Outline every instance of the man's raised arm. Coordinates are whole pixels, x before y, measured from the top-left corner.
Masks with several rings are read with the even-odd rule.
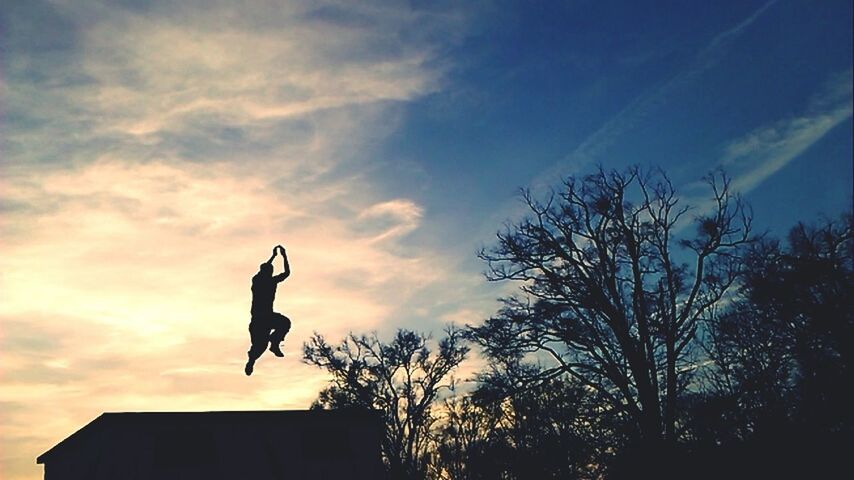
[[[273,248],[273,252],[272,255],[265,263],[272,265],[272,263],[275,258],[277,253],[277,248],[278,250],[279,246]]]
[[[281,252],[283,259],[283,267],[284,271],[280,274],[275,276],[276,280],[279,282],[289,277],[290,273],[290,268],[288,258],[284,247],[278,244],[277,248],[281,250]]]

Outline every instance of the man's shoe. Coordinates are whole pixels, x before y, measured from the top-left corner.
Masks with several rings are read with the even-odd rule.
[[[254,362],[250,361],[248,361],[245,366],[244,370],[246,375],[249,376],[253,373]]]
[[[284,357],[284,353],[281,350],[279,345],[277,344],[272,344],[269,349],[275,356],[280,357]]]

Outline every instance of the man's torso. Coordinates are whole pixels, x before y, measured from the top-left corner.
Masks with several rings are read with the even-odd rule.
[[[252,279],[252,298],[251,313],[253,317],[257,315],[270,315],[273,311],[273,304],[276,296],[277,282],[271,277],[266,278],[256,274]]]

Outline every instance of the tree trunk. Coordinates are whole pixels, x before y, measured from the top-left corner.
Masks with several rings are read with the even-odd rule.
[[[638,399],[641,405],[641,415],[638,420],[642,438],[646,441],[657,441],[661,439],[661,412],[658,394],[653,387],[651,376],[655,374],[653,366],[649,365],[644,354],[641,346],[637,344],[637,347],[631,346],[626,353],[638,392]]]
[[[666,356],[666,390],[664,424],[665,430],[665,439],[669,442],[675,442],[675,417],[677,389],[675,342],[668,338]]]

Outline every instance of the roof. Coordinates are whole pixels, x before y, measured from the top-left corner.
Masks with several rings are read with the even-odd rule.
[[[381,417],[378,412],[363,410],[287,410],[281,411],[145,412],[104,413],[38,457],[36,462],[57,470],[111,471],[131,465],[138,469],[184,468],[190,465],[204,465],[207,472],[222,475],[228,470],[248,474],[247,468],[268,470],[269,475],[260,474],[260,478],[280,478],[279,471],[313,474],[320,469],[328,475],[341,471],[376,471],[380,466]],[[93,474],[89,478],[110,478],[104,473]]]

